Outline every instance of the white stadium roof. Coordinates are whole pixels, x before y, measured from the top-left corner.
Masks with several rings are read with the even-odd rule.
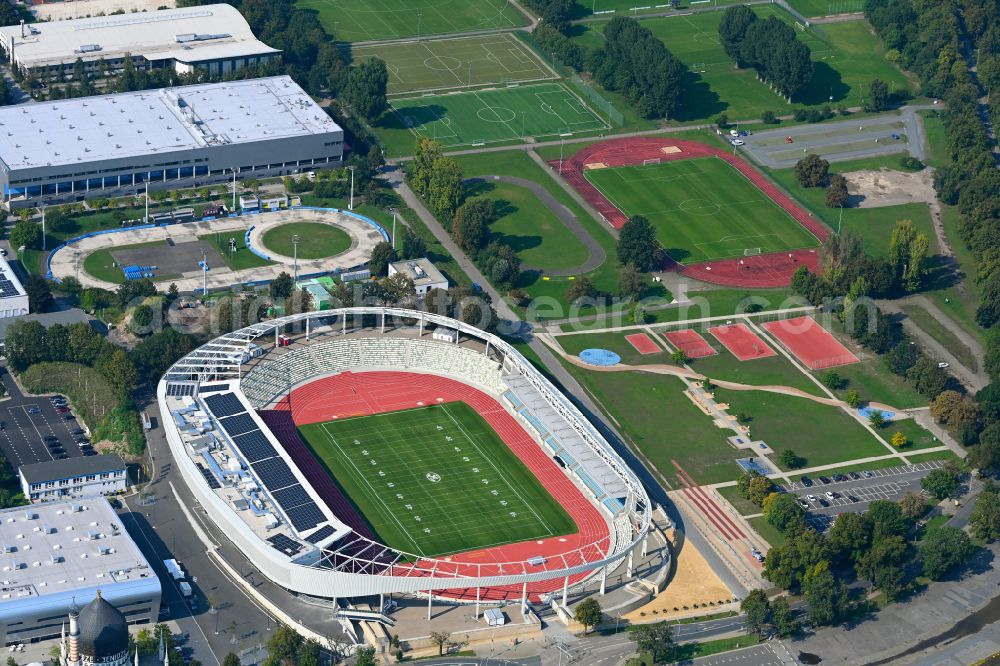
[[[243,16],[230,4],[217,4],[205,6],[31,24],[25,27],[23,37],[21,26],[0,27],[0,37],[8,46],[13,39],[15,59],[24,66],[31,68],[44,65],[74,62],[78,57],[116,59],[128,54],[142,56],[151,61],[174,60],[186,63],[279,52],[257,39]]]
[[[288,75],[267,78],[185,86],[175,88],[90,97],[0,108],[0,158],[11,170],[127,158],[149,154],[338,132],[340,128]]]

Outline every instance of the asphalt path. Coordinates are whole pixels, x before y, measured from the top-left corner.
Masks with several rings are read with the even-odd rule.
[[[542,267],[522,266],[522,270],[536,272],[555,277],[573,276],[588,273],[600,267],[606,261],[606,252],[580,224],[575,215],[566,207],[557,200],[543,187],[539,183],[518,177],[494,175],[483,176],[466,179],[465,184],[476,183],[503,182],[525,188],[531,191],[539,200],[587,249],[589,256],[586,261],[576,266],[564,269],[549,269]]]

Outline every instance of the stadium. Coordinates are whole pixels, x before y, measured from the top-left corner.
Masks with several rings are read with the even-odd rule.
[[[296,595],[334,600],[397,593],[469,603],[567,599],[568,590],[590,581],[604,589],[608,573],[626,561],[630,577],[634,548],[644,546],[652,509],[639,480],[580,412],[512,346],[496,336],[446,316],[393,307],[358,307],[292,315],[246,327],[216,338],[177,361],[159,381],[157,397],[174,463],[209,517],[276,584]]]

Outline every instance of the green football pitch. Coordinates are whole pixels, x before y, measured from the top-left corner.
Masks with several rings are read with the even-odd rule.
[[[542,84],[473,91],[442,95],[392,100],[391,104],[398,122],[414,134],[433,139],[446,146],[477,145],[517,140],[526,137],[538,137],[608,129],[607,124],[579,98],[561,83]]]
[[[464,403],[456,402],[397,412],[351,418],[301,426],[300,433],[385,544],[416,555],[432,557],[520,541],[546,538],[576,532],[574,521],[480,415]]]
[[[389,71],[389,94],[396,94],[451,89],[467,86],[494,85],[559,78],[530,48],[509,32],[502,34],[361,46],[352,48],[352,58],[356,64],[374,56],[384,60]]]
[[[349,42],[388,39],[413,36],[420,37],[466,31],[511,28],[527,25],[528,19],[508,0],[299,0],[296,6],[317,11],[320,22],[336,40]]]
[[[648,165],[586,170],[586,178],[627,216],[640,215],[650,220],[656,229],[658,239],[670,257],[682,263],[692,263],[744,256],[745,250],[759,248],[762,253],[817,246],[817,239],[724,160],[713,157],[662,162]]]

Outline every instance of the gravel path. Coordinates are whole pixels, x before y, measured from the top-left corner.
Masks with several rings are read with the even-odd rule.
[[[540,201],[588,250],[589,257],[585,262],[573,267],[562,269],[549,269],[542,267],[522,266],[522,270],[535,271],[550,276],[573,276],[588,273],[600,267],[607,258],[604,248],[592,238],[588,232],[582,227],[573,213],[550,194],[546,189],[536,182],[513,176],[486,175],[466,179],[465,183],[488,182],[502,182],[529,189]]]

